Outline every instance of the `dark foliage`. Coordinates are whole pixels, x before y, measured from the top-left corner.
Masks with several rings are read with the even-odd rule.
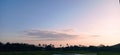
[[[82,51],[80,50],[85,51],[92,51],[96,52],[103,51],[116,51],[120,52],[120,44],[115,45],[111,46],[106,46],[102,45],[98,46],[88,46],[90,47],[79,45],[80,46],[74,45],[75,46],[70,45],[70,47],[67,43],[66,45],[68,45],[66,47],[62,47],[62,45],[60,45],[60,47],[55,48],[53,44],[48,44],[50,45],[44,44],[40,45],[42,44],[40,44],[37,46],[29,44],[23,43],[8,43],[10,42],[3,44],[5,43],[1,43],[0,41],[0,51],[39,51],[37,50],[42,51]]]

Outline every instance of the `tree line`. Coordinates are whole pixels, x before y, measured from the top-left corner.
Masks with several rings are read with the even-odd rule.
[[[61,44],[60,47],[56,47],[52,44],[47,44],[49,45],[45,44],[38,44],[37,46],[32,44],[22,43],[8,43],[10,42],[4,43],[0,42],[0,51],[116,51],[120,52],[120,44],[118,44],[111,46],[106,46],[102,45],[98,46],[88,46],[76,45],[72,45],[66,44],[66,45],[64,48]]]

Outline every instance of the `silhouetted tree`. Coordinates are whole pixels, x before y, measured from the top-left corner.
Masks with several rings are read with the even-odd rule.
[[[62,45],[59,46],[61,47],[57,47],[55,48],[53,44],[48,44],[50,45],[44,44],[40,45],[42,44],[38,44],[38,46],[33,45],[24,43],[9,43],[9,42],[2,44],[4,43],[0,42],[0,51],[37,51],[35,50],[44,51],[55,51],[53,50],[62,51],[60,50],[65,51],[70,51],[68,50],[75,51],[79,51],[77,50],[81,51],[79,50],[86,51],[92,51],[96,52],[103,51],[116,51],[120,52],[120,44],[118,44],[111,46],[106,46],[102,45],[98,46],[88,46],[90,47],[79,45],[70,45],[66,44],[66,47],[62,47]]]

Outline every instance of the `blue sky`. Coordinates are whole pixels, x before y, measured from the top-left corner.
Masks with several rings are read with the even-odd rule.
[[[7,29],[14,30],[22,29],[27,28],[38,27],[39,28],[49,28],[58,27],[62,25],[62,26],[66,24],[67,25],[69,26],[71,24],[75,22],[73,21],[79,20],[81,23],[82,17],[83,16],[85,16],[85,13],[90,11],[86,10],[88,9],[92,9],[90,8],[94,9],[95,8],[91,8],[96,5],[93,4],[101,3],[99,1],[95,2],[80,0],[82,1],[77,0],[73,1],[73,0],[68,1],[66,0],[57,1],[53,0],[50,1],[46,0],[42,1],[44,0],[34,0],[36,1],[31,0],[27,1],[29,0],[16,0],[18,1],[12,0],[13,1],[5,0],[6,1],[2,0],[1,0],[1,11],[0,9],[1,13],[0,12],[1,16],[2,27]],[[79,16],[82,16],[78,19],[74,18],[70,18],[73,16],[77,14],[77,12],[81,12],[79,14]]]
[[[119,33],[120,32],[116,31],[118,27],[119,21],[118,23],[119,18],[118,13],[118,9],[119,5],[118,4],[118,0],[0,0],[0,20],[0,30],[1,35],[0,40],[3,40],[1,41],[5,42],[9,41],[14,40],[13,42],[16,42],[14,38],[16,38],[20,39],[21,42],[24,38],[29,39],[33,39],[29,37],[17,37],[23,35],[25,35],[20,33],[25,31],[33,29],[38,30],[45,30],[46,32],[42,32],[45,33],[47,32],[46,30],[50,30],[52,32],[59,32],[65,33],[62,31],[68,29],[66,30],[70,31],[75,29],[76,33],[75,35],[81,34],[81,33],[86,36],[87,35],[103,35],[103,33],[105,33],[104,37],[105,36],[112,33]],[[45,36],[51,33],[49,33],[49,31],[46,35],[42,35]],[[117,26],[113,27],[112,27],[114,24]],[[51,35],[54,36],[60,36],[58,35]],[[42,31],[38,31],[41,32],[38,34],[41,34]],[[40,42],[42,38],[40,36]],[[113,25],[109,25],[109,24],[113,24]],[[111,27],[113,28],[107,28],[110,27]],[[114,42],[117,43],[118,41]],[[60,33],[58,34],[62,35]],[[69,33],[70,35],[72,34],[70,33]],[[72,36],[74,36],[73,33]],[[37,36],[39,35],[34,35]],[[115,35],[117,34],[113,34]],[[69,36],[68,34],[67,36]],[[32,43],[34,43],[33,41]],[[99,29],[101,30],[98,30]],[[106,30],[107,29],[109,30]],[[111,30],[112,29],[114,30]],[[54,30],[56,31],[53,31]]]

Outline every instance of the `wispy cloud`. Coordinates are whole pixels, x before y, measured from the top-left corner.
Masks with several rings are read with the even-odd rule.
[[[77,37],[78,35],[69,34],[64,32],[58,32],[60,31],[56,32],[58,31],[45,30],[27,30],[26,32],[25,30],[25,35],[30,36],[28,37],[38,38],[42,40],[67,40],[72,39]]]

